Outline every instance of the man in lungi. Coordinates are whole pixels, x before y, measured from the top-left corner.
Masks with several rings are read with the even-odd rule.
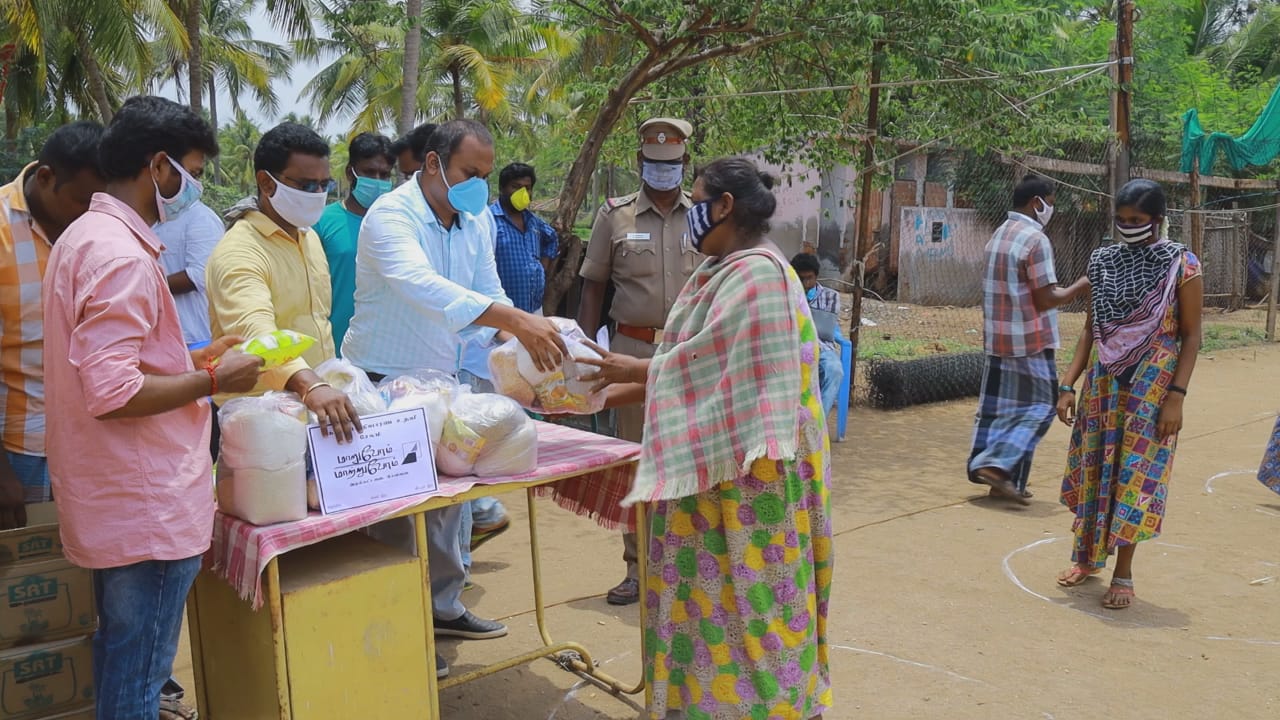
[[[1057,373],[1054,355],[1060,343],[1056,308],[1069,303],[1089,291],[1089,281],[1083,276],[1067,289],[1058,286],[1051,243],[1043,231],[1054,213],[1055,187],[1050,179],[1031,174],[1017,184],[1009,217],[996,231],[987,246],[984,285],[984,322],[986,363],[968,469],[970,482],[989,485],[993,496],[1011,498],[1026,506],[1032,494],[1027,488],[1034,450],[1051,425],[1057,397]]]

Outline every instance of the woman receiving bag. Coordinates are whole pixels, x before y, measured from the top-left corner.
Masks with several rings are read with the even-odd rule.
[[[602,360],[578,359],[578,363],[599,369],[582,377],[609,389],[609,404],[645,403],[644,439],[635,484],[625,503],[653,503],[646,593],[648,680],[654,691],[648,717],[732,720],[754,717],[820,718],[832,705],[825,632],[833,564],[829,513],[829,449],[818,384],[818,340],[800,281],[783,257],[764,237],[776,205],[771,179],[744,158],[713,161],[698,175],[688,216],[690,243],[709,257],[688,282],[673,307],[661,344],[651,361],[601,351]]]

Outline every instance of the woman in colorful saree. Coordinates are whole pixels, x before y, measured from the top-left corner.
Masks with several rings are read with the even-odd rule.
[[[1186,247],[1161,237],[1167,202],[1162,188],[1148,179],[1128,182],[1116,196],[1116,244],[1095,250],[1086,271],[1093,288],[1089,316],[1061,388],[1057,409],[1060,419],[1074,427],[1060,501],[1075,512],[1073,565],[1057,577],[1060,586],[1077,586],[1105,568],[1109,555],[1117,555],[1110,586],[1101,602],[1106,609],[1128,608],[1134,598],[1132,563],[1137,543],[1160,535],[1177,436],[1183,425],[1183,404],[1201,344],[1202,279],[1200,262]],[[1088,370],[1077,406],[1074,384]]]
[[[829,517],[829,449],[818,384],[818,340],[801,283],[780,251],[764,238],[776,205],[771,180],[746,158],[713,161],[698,174],[688,215],[690,243],[708,256],[677,298],[655,358],[646,361],[607,353],[584,378],[609,387],[611,405],[645,402],[645,432],[636,480],[625,503],[653,503],[647,586],[646,672],[654,693],[648,716],[655,720],[819,719],[832,703],[827,654],[826,625],[832,570],[831,527]]]

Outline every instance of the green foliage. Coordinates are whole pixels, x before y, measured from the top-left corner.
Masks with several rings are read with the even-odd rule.
[[[23,128],[17,131],[16,136],[11,143],[0,144],[0,184],[10,183],[27,164],[35,160],[47,137],[56,129],[55,125],[41,124]]]

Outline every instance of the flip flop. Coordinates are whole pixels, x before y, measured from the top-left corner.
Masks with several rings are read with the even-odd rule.
[[[1119,610],[1129,608],[1136,597],[1134,589],[1134,584],[1132,579],[1120,578],[1113,578],[1106,595],[1103,596],[1102,606],[1107,609]],[[1117,604],[1114,600],[1110,601],[1106,600],[1108,596],[1112,598],[1126,597],[1130,600],[1124,604]]]
[[[1056,582],[1063,587],[1075,587],[1083,583],[1101,571],[1097,569],[1089,569],[1083,568],[1077,565],[1073,565],[1067,572],[1066,577],[1059,577]]]

